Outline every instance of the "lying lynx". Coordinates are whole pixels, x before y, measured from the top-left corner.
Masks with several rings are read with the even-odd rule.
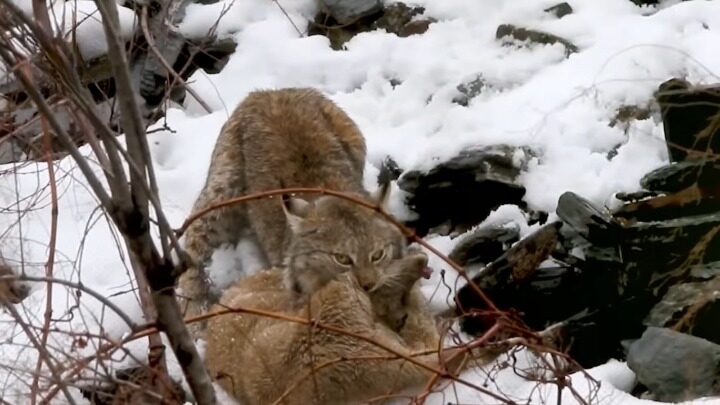
[[[390,259],[400,257],[405,247],[404,237],[393,226],[381,220],[371,210],[325,195],[310,202],[291,197],[282,203],[280,198],[264,199],[212,211],[192,224],[185,235],[185,247],[196,264],[180,277],[181,294],[190,300],[188,312],[195,315],[215,300],[210,293],[210,286],[203,268],[216,248],[223,244],[235,244],[244,237],[255,241],[263,252],[265,268],[282,266],[287,262],[287,283],[297,293],[308,294],[339,273],[352,270],[366,289],[372,288],[378,278],[377,273]],[[318,187],[350,193],[367,200],[369,196],[362,184],[365,155],[365,143],[362,135],[352,120],[341,109],[314,89],[284,89],[253,92],[239,105],[223,128],[214,150],[206,183],[194,206],[194,212],[221,200],[249,193],[289,187]]]
[[[391,354],[376,345],[349,335],[332,332],[319,326],[311,329],[308,325],[237,312],[214,317],[208,324],[206,362],[211,374],[226,391],[245,405],[269,404],[282,398],[284,404],[333,404],[361,402],[423,384],[433,375],[425,369],[402,359],[388,359]],[[423,304],[415,283],[389,283],[377,288],[378,294],[368,293],[359,286],[355,278],[349,273],[330,281],[310,296],[306,305],[299,305],[283,286],[283,275],[279,269],[270,269],[243,279],[226,291],[216,309],[231,308],[248,308],[277,312],[290,316],[312,319],[320,324],[340,328],[351,333],[366,336],[406,356],[414,352],[438,350],[440,340],[434,321]],[[417,280],[428,262],[424,254],[412,254],[388,264],[387,271],[391,276]],[[447,363],[441,362],[437,353],[417,355],[415,359],[438,370],[445,363],[452,372],[457,372],[467,364],[467,355],[457,353],[458,349],[446,349],[441,356],[446,361],[453,354],[460,354]],[[383,305],[400,306],[406,312],[404,325],[398,334],[377,320],[377,309]],[[417,294],[403,303],[393,302],[412,292]],[[386,311],[397,315],[395,310]]]

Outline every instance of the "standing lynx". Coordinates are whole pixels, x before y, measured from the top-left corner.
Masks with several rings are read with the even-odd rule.
[[[198,314],[214,301],[204,268],[216,248],[224,244],[236,244],[242,239],[250,239],[260,247],[264,268],[286,266],[285,285],[301,295],[310,293],[340,273],[352,271],[368,291],[377,282],[379,270],[390,260],[404,254],[405,240],[399,231],[368,209],[330,196],[323,196],[309,201],[293,198],[274,198],[258,200],[213,211],[193,223],[186,232],[185,247],[196,263],[180,277],[181,295],[189,299],[188,313]],[[238,106],[222,129],[213,153],[206,183],[192,210],[197,211],[222,200],[250,193],[290,187],[317,187],[350,193],[364,199],[369,197],[362,184],[365,155],[364,138],[355,124],[342,110],[315,89],[284,89],[253,92]]]

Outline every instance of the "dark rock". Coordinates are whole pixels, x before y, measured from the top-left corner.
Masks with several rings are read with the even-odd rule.
[[[720,261],[720,214],[715,213],[707,215],[679,218],[660,222],[638,223],[625,227],[621,248],[624,266],[624,274],[627,279],[627,285],[631,290],[648,289],[659,300],[667,291],[670,286],[686,280],[694,264]]]
[[[432,23],[436,22],[436,20],[431,18],[408,22],[400,29],[397,34],[400,37],[408,37],[413,35],[417,35],[425,33],[429,28]]]
[[[636,5],[640,6],[647,5],[657,5],[659,2],[659,0],[629,0]]]
[[[546,45],[562,44],[565,48],[566,56],[579,51],[578,47],[567,40],[556,35],[539,31],[527,29],[510,24],[502,24],[497,28],[496,35],[496,39],[501,40],[507,37],[517,41],[541,44]]]
[[[403,171],[398,165],[390,156],[386,156],[381,165],[378,175],[377,181],[379,185],[384,185],[389,183],[399,178]]]
[[[609,124],[610,127],[621,126],[626,134],[628,131],[632,122],[638,120],[645,120],[651,118],[651,117],[655,111],[649,107],[644,107],[633,105],[626,105],[618,108],[615,115],[612,119]]]
[[[180,58],[176,61],[175,68],[179,70],[188,63],[191,65],[183,73],[183,77],[189,78],[196,69],[201,69],[210,74],[214,74],[218,73],[222,70],[229,60],[230,55],[234,53],[237,46],[233,38],[223,38],[223,39],[187,42],[181,53]]]
[[[720,346],[706,340],[674,331],[669,329],[649,327],[638,341],[633,342],[628,351],[627,361],[630,368],[636,373],[638,380],[652,392],[655,400],[671,402],[676,402],[720,394]]]
[[[671,328],[677,331],[703,338],[715,343],[720,343],[720,328],[718,324],[720,317],[720,274],[709,280],[677,284],[670,287],[662,299],[650,312],[644,321],[645,325]],[[720,269],[717,262],[712,267],[716,271]]]
[[[646,298],[642,295],[624,298],[616,301],[607,301],[603,306],[596,303],[598,296],[591,278],[585,279],[586,273],[581,273],[581,282],[572,285],[565,291],[561,290],[553,292],[562,296],[569,307],[565,309],[566,314],[571,309],[580,306],[581,310],[563,321],[564,326],[561,331],[562,340],[560,344],[561,350],[565,351],[576,361],[585,368],[593,367],[606,363],[609,358],[620,359],[624,357],[624,350],[621,342],[628,339],[637,339],[643,332],[642,318],[647,314]],[[580,290],[574,294],[581,296],[574,302],[566,298],[572,298],[572,288]],[[588,293],[592,297],[585,297]],[[559,298],[554,298],[563,303]],[[584,302],[586,307],[581,307]]]
[[[615,158],[618,154],[619,153],[619,149],[625,144],[623,143],[617,143],[607,152],[606,157],[607,160],[611,160]]]
[[[678,79],[670,79],[660,85],[655,97],[661,109],[666,140],[671,161],[677,162],[689,159],[707,158],[709,154],[720,155],[720,84],[713,87],[693,88],[688,82]]]
[[[715,191],[720,184],[720,161],[687,161],[672,163],[654,170],[644,176],[640,181],[641,186],[647,190],[665,192],[675,192],[680,191],[697,183],[700,188],[711,191]]]
[[[512,224],[516,226],[490,226],[478,228],[464,236],[449,254],[449,258],[461,266],[485,265],[497,259],[509,248],[511,244],[519,240],[519,226]]]
[[[423,7],[410,7],[403,3],[395,3],[387,6],[383,9],[382,16],[371,24],[371,29],[383,29],[390,33],[394,33],[401,37],[410,35],[400,35],[401,33],[408,34],[413,29],[406,26],[411,23],[413,17],[423,14],[425,10]],[[417,33],[421,33],[428,29],[426,25],[425,29]],[[416,27],[417,29],[421,27]],[[404,32],[406,30],[409,32]]]
[[[427,172],[413,171],[407,172],[401,176],[398,182],[399,187],[410,194],[407,202],[410,208],[420,217],[407,225],[416,229],[419,235],[425,235],[429,232],[436,232],[441,234],[462,233],[483,221],[491,211],[504,204],[513,204],[524,208],[525,204],[522,200],[526,189],[515,181],[529,154],[529,150],[503,145],[497,145],[463,151],[457,156],[432,168]],[[518,162],[517,158],[518,152],[523,153],[525,160]]]
[[[526,310],[535,311],[539,308],[525,308],[517,301],[518,291],[523,291],[527,289],[520,286],[529,282],[533,277],[541,263],[548,259],[558,242],[560,222],[555,222],[544,226],[511,247],[499,258],[488,265],[477,275],[471,279],[500,309],[513,308],[522,312]],[[461,325],[464,331],[471,333],[476,333],[483,330],[491,324],[492,320],[483,315],[474,316],[469,312],[480,309],[488,309],[484,301],[477,293],[474,287],[469,284],[459,289],[456,296],[457,309],[460,315],[470,315],[464,317]],[[555,283],[561,283],[560,279]]]
[[[463,83],[457,86],[457,90],[460,94],[452,99],[452,102],[458,104],[462,106],[468,106],[471,99],[479,95],[485,87],[486,83],[484,79],[481,75],[477,75],[474,79]]]
[[[615,198],[621,201],[626,202],[636,202],[650,198],[659,196],[661,194],[658,192],[642,190],[635,192],[620,192],[615,195]]]
[[[547,222],[549,217],[549,213],[544,211],[527,210],[527,225],[541,224]]]
[[[415,18],[424,13],[425,9],[421,7],[410,7],[403,3],[393,3],[347,22],[338,19],[325,10],[318,13],[309,28],[309,35],[322,35],[328,37],[332,48],[336,50],[342,50],[346,42],[359,33],[382,29],[402,37],[424,33],[435,20],[429,17],[420,19]]]
[[[555,15],[557,18],[561,18],[573,12],[572,7],[566,2],[564,2],[545,9],[544,11],[551,14]]]
[[[361,18],[377,12],[381,10],[383,5],[382,0],[319,0],[318,2],[323,12],[330,16],[336,21],[341,24],[348,24],[356,21]]]
[[[639,221],[648,222],[664,221],[682,217],[705,215],[714,213],[720,211],[720,198],[713,195],[703,196],[704,193],[695,186],[691,186],[686,189],[679,192],[628,203],[624,205],[614,212],[615,218],[622,218],[626,220],[628,224],[634,223]],[[718,189],[712,191],[717,192]]]
[[[595,206],[590,202],[576,194],[572,192],[565,192],[559,198],[556,211],[557,215],[582,237],[596,245],[606,247],[617,246],[619,241],[621,228],[608,211]]]

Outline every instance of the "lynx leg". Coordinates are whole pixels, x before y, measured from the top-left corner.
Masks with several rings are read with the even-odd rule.
[[[241,238],[249,234],[249,226],[247,218],[247,208],[242,204],[237,204],[210,211],[191,224],[185,235],[185,249],[195,263],[179,277],[179,295],[185,298],[186,316],[193,316],[202,313],[214,299],[211,295],[211,287],[205,269],[214,251],[223,244],[236,245]],[[245,167],[242,149],[243,126],[240,120],[230,120],[223,127],[213,152],[206,183],[193,207],[193,212],[198,212],[216,203],[245,194],[247,189],[244,172]]]

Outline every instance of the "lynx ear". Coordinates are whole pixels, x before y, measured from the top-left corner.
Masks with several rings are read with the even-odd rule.
[[[282,197],[282,205],[288,224],[293,232],[297,232],[301,224],[312,208],[313,204],[305,200],[284,194]]]
[[[371,194],[372,201],[384,210],[387,210],[391,188],[391,182],[387,181],[380,185],[376,191]]]

